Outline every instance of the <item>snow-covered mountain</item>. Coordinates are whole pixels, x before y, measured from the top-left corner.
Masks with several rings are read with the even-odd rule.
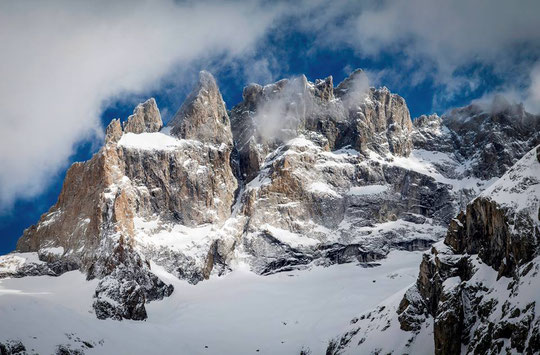
[[[354,319],[345,334],[330,343],[327,354],[350,354],[378,352],[455,354],[518,353],[534,354],[540,352],[540,292],[540,258],[538,254],[540,242],[540,145],[530,151],[498,180],[477,197],[451,222],[445,240],[437,243],[424,255],[416,283],[404,293],[400,292],[384,301],[374,309]]]
[[[174,290],[182,279],[192,284],[244,269],[259,275],[317,270],[324,266],[353,262],[372,267],[393,252],[422,250],[444,237],[448,232],[470,208],[469,201],[483,191],[494,197],[494,182],[532,148],[540,143],[540,118],[525,112],[521,106],[498,103],[487,110],[473,104],[442,116],[430,115],[411,120],[405,100],[385,88],[367,88],[365,74],[359,69],[335,88],[331,77],[310,83],[304,75],[265,86],[253,84],[244,89],[242,101],[228,112],[215,80],[208,72],[201,72],[198,84],[165,128],[154,99],[139,104],[123,124],[114,119],[107,128],[104,146],[88,162],[76,163],[69,169],[58,201],[36,224],[25,231],[13,253],[0,257],[0,277],[38,280],[29,276],[56,277],[79,269],[89,281],[79,283],[94,290],[80,295],[91,299],[80,301],[98,318],[143,320],[149,318],[149,302],[172,296],[182,303],[182,296]],[[437,310],[432,306],[425,322],[416,322],[427,330]],[[518,265],[506,260],[505,276]],[[343,340],[339,349],[351,345]]]

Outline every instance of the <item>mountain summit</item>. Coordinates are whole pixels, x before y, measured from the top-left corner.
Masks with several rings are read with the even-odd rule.
[[[201,71],[198,83],[169,124],[164,127],[154,98],[138,105],[123,125],[114,119],[107,128],[104,146],[87,162],[76,163],[68,170],[58,202],[21,236],[16,252],[0,257],[0,277],[55,276],[78,269],[97,284],[91,310],[98,318],[142,320],[148,318],[148,303],[171,296],[174,286],[156,276],[155,267],[192,284],[245,267],[260,275],[352,262],[371,267],[394,250],[424,250],[446,235],[445,244],[438,243],[424,259],[417,286],[407,293],[395,316],[403,330],[417,332],[435,322],[435,347],[443,353],[451,353],[470,340],[461,328],[465,323],[467,331],[477,329],[481,311],[466,309],[461,297],[479,264],[496,268],[500,278],[515,275],[535,256],[538,217],[519,217],[500,208],[499,196],[526,196],[537,182],[532,174],[519,178],[521,190],[503,184],[515,180],[534,155],[532,149],[540,143],[540,117],[515,109],[486,112],[474,104],[443,115],[422,116],[412,121],[405,99],[385,88],[368,88],[364,72],[357,70],[334,89],[332,77],[310,83],[304,75],[264,86],[252,84],[243,89],[243,100],[228,112],[216,82],[210,73]],[[531,235],[518,244],[515,234],[524,227]],[[344,336],[339,349],[346,349],[352,336]],[[513,336],[516,327],[500,330]],[[443,265],[435,261],[445,254]],[[475,261],[466,255],[479,254]],[[469,202],[483,191],[485,195]]]

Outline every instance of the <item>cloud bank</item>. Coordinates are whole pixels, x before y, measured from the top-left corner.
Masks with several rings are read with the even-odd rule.
[[[46,188],[50,178],[67,163],[76,142],[100,135],[99,117],[105,102],[116,95],[147,90],[154,85],[175,66],[189,63],[202,56],[215,55],[238,56],[249,49],[265,32],[278,12],[276,7],[266,7],[256,3],[222,2],[178,2],[165,0],[161,1],[92,1],[84,2],[62,1],[46,2],[40,1],[0,2],[0,47],[2,51],[0,62],[0,178],[0,207],[9,207],[15,199],[34,196]]]
[[[432,107],[439,109],[458,96],[476,95],[478,87],[490,87],[490,92],[480,92],[478,96],[502,93],[517,101],[523,101],[528,110],[540,113],[540,2],[533,0],[515,2],[502,0],[457,1],[427,0],[391,1],[314,0],[273,2],[260,1],[177,1],[171,0],[97,1],[79,2],[62,0],[51,1],[0,1],[0,125],[0,209],[10,207],[16,199],[32,197],[43,191],[56,173],[66,166],[76,143],[101,136],[99,117],[106,104],[120,95],[140,94],[155,89],[169,76],[205,58],[214,63],[226,62],[245,81],[268,82],[276,79],[289,68],[279,56],[272,54],[272,44],[266,42],[269,33],[280,39],[293,32],[304,33],[312,40],[307,48],[299,48],[295,42],[286,51],[304,51],[308,61],[310,54],[320,50],[331,50],[338,56],[343,48],[353,49],[357,57],[388,63],[387,67],[369,71],[370,80],[398,91],[430,81],[436,89]],[[494,83],[484,83],[486,72],[497,79]]]
[[[537,17],[540,12],[540,2],[533,0],[512,1],[498,0],[482,0],[476,1],[460,0],[450,1],[434,0],[386,1],[358,1],[338,0],[330,2],[318,1],[312,5],[309,15],[303,18],[301,24],[305,31],[315,31],[318,35],[317,43],[321,46],[338,49],[345,46],[355,49],[359,56],[378,60],[384,55],[391,55],[394,60],[391,68],[384,68],[383,79],[396,85],[415,86],[429,79],[442,89],[434,99],[435,106],[449,102],[457,95],[474,92],[482,84],[482,74],[489,70],[502,81],[505,88],[511,83],[522,93],[529,109],[534,108],[537,71],[531,69],[540,65],[540,22]],[[530,86],[532,91],[528,93],[522,88]]]

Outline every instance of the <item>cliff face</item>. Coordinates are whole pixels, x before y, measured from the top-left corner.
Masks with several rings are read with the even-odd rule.
[[[58,202],[33,226],[26,230],[17,245],[17,252],[38,253],[39,261],[29,258],[4,276],[55,275],[78,267],[91,278],[101,279],[95,295],[94,309],[98,317],[142,319],[146,317],[145,302],[168,296],[173,290],[153,275],[150,263],[158,264],[177,277],[196,283],[214,274],[220,275],[245,262],[257,273],[265,274],[313,265],[356,261],[364,263],[383,258],[392,249],[421,250],[443,237],[452,218],[506,166],[477,170],[489,162],[480,155],[462,149],[471,141],[480,152],[494,145],[497,134],[483,134],[483,138],[473,139],[480,131],[465,131],[450,119],[433,116],[418,118],[413,124],[404,99],[386,89],[367,88],[363,72],[357,71],[334,89],[331,77],[311,83],[303,76],[264,86],[253,84],[244,89],[243,100],[228,113],[214,78],[208,72],[201,72],[199,81],[168,126],[164,127],[155,101],[151,99],[137,106],[123,126],[114,119],[107,128],[104,146],[88,162],[76,163],[69,169]],[[474,115],[489,129],[516,132],[495,115]],[[524,148],[539,139],[536,131],[520,131],[519,137],[509,133],[507,138]],[[496,212],[486,210],[470,216],[471,220],[482,224],[484,214]],[[509,161],[516,161],[520,156],[502,149],[499,153]],[[492,261],[507,256],[502,249],[490,254]],[[482,248],[472,242],[463,246],[469,253]],[[500,235],[495,244],[505,243],[507,235]],[[509,259],[501,274],[508,275]],[[14,261],[0,259],[0,274],[3,264]],[[463,238],[459,236],[451,243],[459,244]],[[499,230],[499,224],[488,227]],[[530,248],[522,245],[523,253]]]
[[[425,337],[432,335],[435,354],[486,353],[523,353],[532,354],[540,352],[540,319],[538,307],[540,300],[538,295],[540,262],[539,250],[540,240],[540,145],[529,152],[498,180],[469,204],[450,224],[444,241],[435,244],[429,253],[424,254],[416,284],[407,291],[399,303],[390,304],[385,310],[378,309],[374,313],[378,323],[388,322],[406,340],[399,349],[407,352],[422,342],[426,342]],[[343,353],[359,351],[354,345],[354,338],[376,334],[362,322],[330,346],[330,353]],[[374,342],[361,349],[366,351],[378,342]]]
[[[540,121],[538,117],[525,111],[522,104],[509,105],[503,98],[499,97],[494,100],[488,112],[476,105],[471,105],[454,110],[443,117],[446,126],[452,131],[454,136],[459,137],[455,142],[455,150],[465,159],[475,159],[471,167],[471,173],[480,178],[488,179],[494,176],[502,176],[521,156],[540,143]]]
[[[463,343],[471,353],[500,352],[513,350],[532,354],[540,350],[540,319],[536,306],[537,298],[525,291],[535,280],[539,268],[538,259],[540,228],[539,218],[540,210],[540,145],[528,153],[499,180],[468,205],[466,211],[461,213],[451,223],[444,242],[449,248],[439,252],[436,246],[432,250],[432,257],[425,257],[421,266],[417,287],[430,315],[435,318],[434,328],[435,350],[438,354],[460,353]],[[496,271],[496,280],[482,279],[481,270],[487,266]],[[500,290],[500,286],[506,286],[506,290]],[[407,322],[404,316],[405,327]]]
[[[179,140],[158,132],[162,125],[156,102],[152,99],[138,106],[121,129],[118,120],[113,120],[107,129],[105,145],[89,162],[76,163],[68,170],[62,191],[55,206],[41,218],[37,225],[26,230],[16,246],[20,252],[39,251],[41,259],[66,264],[65,269],[81,268],[91,278],[103,278],[96,292],[96,316],[103,317],[142,319],[146,317],[144,306],[145,301],[161,298],[173,292],[150,272],[147,256],[156,252],[139,241],[139,225],[150,219],[159,224],[180,224],[191,227],[207,224],[221,224],[229,217],[236,187],[236,181],[229,163],[232,146],[231,134],[203,141],[186,139]],[[203,100],[198,93],[217,95],[215,82],[204,73],[197,89],[188,99],[194,102],[190,115],[177,125],[196,127],[206,134],[215,128],[215,117],[208,116],[208,121],[201,120],[208,111],[196,105]],[[216,111],[225,112],[223,102],[215,102]],[[104,299],[108,298],[118,301],[121,306],[116,307]],[[226,114],[219,122],[228,128],[228,118]],[[123,309],[127,303],[133,303],[128,309]],[[169,258],[176,260],[174,253]]]
[[[296,137],[299,133],[314,132],[322,136],[331,151],[348,146],[362,152],[373,150],[379,153],[391,153],[401,156],[408,156],[413,148],[409,135],[413,127],[408,109],[404,99],[386,89],[367,88],[367,79],[361,70],[357,70],[334,90],[332,76],[312,83],[302,76],[290,80],[286,79],[264,87],[254,84],[244,88],[243,101],[231,110],[231,120],[233,124],[233,132],[239,152],[242,175],[249,182],[260,168],[265,156],[288,140]]]

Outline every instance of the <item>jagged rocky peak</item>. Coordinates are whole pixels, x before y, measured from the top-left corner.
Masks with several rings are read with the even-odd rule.
[[[304,75],[290,79],[283,79],[275,83],[264,86],[252,83],[244,89],[242,102],[231,110],[231,118],[233,133],[239,154],[242,174],[248,181],[254,177],[264,158],[269,152],[281,144],[303,132],[311,132],[321,135],[331,151],[347,146],[364,152],[372,150],[382,154],[392,153],[399,156],[408,156],[412,148],[412,143],[409,137],[412,127],[410,115],[404,99],[395,94],[391,94],[386,88],[378,89],[370,88],[366,75],[362,70],[357,70],[334,89],[331,75],[323,80],[317,79],[315,83],[309,82]]]
[[[344,102],[352,120],[358,122],[355,131],[358,135],[355,145],[360,150],[373,150],[383,154],[389,152],[401,156],[408,156],[412,149],[412,143],[408,136],[412,129],[412,123],[409,111],[405,101],[401,96],[392,93],[385,87],[377,89],[369,86],[369,79],[363,70],[357,69],[336,88],[336,96]]]
[[[338,85],[335,90],[335,95],[340,98],[360,91],[366,93],[369,88],[369,80],[365,72],[361,69],[357,68],[346,78],[340,83]]]
[[[160,131],[163,125],[160,113],[154,98],[150,98],[149,100],[136,106],[132,115],[128,117],[127,121],[124,123],[123,130],[126,133],[133,133],[138,134],[147,132],[150,133]]]
[[[454,149],[461,159],[471,161],[471,175],[484,179],[499,177],[528,151],[540,143],[540,116],[526,112],[521,104],[512,104],[500,96],[496,96],[490,104],[473,104],[460,108],[455,109],[443,115],[442,119],[445,126],[450,130],[454,144]]]
[[[438,114],[432,114],[430,115],[423,115],[416,118],[413,122],[413,130],[411,133],[412,142],[415,149],[423,149],[429,151],[433,151],[446,152],[451,154],[455,153],[454,142],[456,138],[444,124],[443,120]]]
[[[161,118],[155,100],[151,99],[137,106],[122,130],[119,119],[112,120],[107,129],[105,145],[87,162],[73,164],[67,172],[62,191],[56,204],[42,216],[39,222],[25,231],[17,245],[18,252],[37,252],[40,260],[30,271],[36,274],[57,274],[78,268],[90,278],[101,279],[95,294],[94,311],[99,318],[132,319],[144,319],[146,315],[144,303],[170,295],[173,290],[152,274],[149,264],[150,257],[169,261],[168,270],[196,282],[208,275],[213,265],[206,266],[206,255],[212,241],[206,240],[198,260],[178,250],[154,244],[153,239],[144,238],[153,233],[169,233],[171,229],[186,230],[206,224],[221,225],[230,215],[237,184],[230,163],[232,137],[225,108],[214,79],[210,74],[202,72],[198,86],[183,106],[179,129],[186,139],[179,139],[159,131],[162,125]],[[216,136],[218,128],[223,130],[221,137]]]
[[[256,108],[265,101],[270,101],[277,98],[283,98],[290,101],[291,103],[298,99],[309,100],[308,96],[314,96],[326,102],[330,101],[334,98],[333,89],[333,80],[331,75],[323,80],[317,78],[315,83],[310,83],[305,75],[300,76],[287,79],[282,79],[274,83],[263,86],[252,82],[243,89],[243,101],[246,107]]]
[[[195,88],[189,95],[171,121],[168,125],[171,129],[171,133],[180,138],[197,140],[203,142],[216,144],[218,145],[223,143],[232,148],[233,143],[230,123],[225,104],[215,79],[208,71],[201,71],[199,74],[199,79]]]
[[[151,98],[146,101],[137,105],[134,110],[132,115],[129,116],[122,126],[120,119],[113,119],[106,128],[105,143],[117,143],[121,138],[124,133],[132,133],[137,134],[159,132],[163,126],[161,115],[154,98]]]
[[[405,101],[401,96],[392,93],[385,87],[378,89],[370,88],[368,94],[367,98],[362,105],[362,110],[358,111],[354,109],[350,111],[351,116],[357,119],[357,125],[356,130],[359,136],[356,145],[359,149],[364,150],[368,149],[376,151],[380,153],[390,152],[398,156],[408,156],[413,148],[413,144],[409,136],[413,127],[409,111]]]
[[[524,107],[522,103],[510,103],[507,99],[500,95],[496,95],[489,104],[483,103],[475,103],[462,107],[454,109],[443,116],[447,125],[451,128],[457,131],[465,129],[475,131],[481,129],[478,124],[488,120],[490,124],[498,125],[505,127],[511,128],[517,132],[514,133],[527,133],[528,130],[539,125],[537,116],[525,111]]]
[[[413,126],[416,128],[422,128],[429,129],[433,131],[440,129],[441,125],[443,124],[442,119],[439,115],[435,114],[430,114],[432,115],[422,115],[416,118],[413,122]]]
[[[106,129],[105,139],[105,143],[110,143],[108,142],[116,143],[119,141],[122,136],[123,133],[122,128],[120,121],[120,119],[113,119],[109,124]]]
[[[334,99],[333,76],[329,76],[323,80],[319,79],[315,79],[315,95],[319,97],[321,100],[325,101],[329,101],[333,99]]]

